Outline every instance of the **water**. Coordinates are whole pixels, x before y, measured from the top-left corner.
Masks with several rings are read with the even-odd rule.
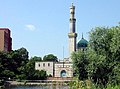
[[[47,86],[12,86],[4,89],[68,89],[68,86],[60,86],[58,85],[54,86],[51,85]]]

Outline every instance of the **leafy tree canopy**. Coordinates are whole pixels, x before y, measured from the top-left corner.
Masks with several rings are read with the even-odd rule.
[[[119,84],[120,80],[120,25],[112,27],[97,27],[89,32],[89,36],[90,40],[89,39],[87,50],[82,53],[77,51],[78,52],[73,53],[72,57],[74,65],[73,67],[75,68],[76,73],[82,77],[81,73],[84,75],[86,75],[86,72],[84,73],[83,73],[83,69],[88,72],[87,73],[88,78],[92,80],[94,82],[98,84],[101,84],[106,85],[108,83]],[[80,77],[79,79],[81,79]],[[82,66],[83,65],[85,66]]]
[[[78,78],[79,80],[83,80],[87,79],[87,69],[86,68],[88,64],[88,60],[86,56],[87,56],[86,53],[86,51],[79,50],[79,51],[73,53],[72,56],[73,63],[74,73]]]
[[[43,58],[43,61],[50,61],[57,62],[58,61],[56,56],[55,56],[52,54],[47,54],[49,55],[45,55]]]
[[[120,67],[120,54],[119,56],[120,52],[120,25],[118,26],[108,28],[110,27],[98,27],[91,31],[90,34],[89,48],[88,53],[89,64],[90,63],[88,66],[88,70],[90,75],[95,82],[99,82],[97,81],[104,83],[102,84],[106,84],[108,82],[119,83],[120,81],[120,69],[119,71]]]
[[[40,57],[35,56],[31,58],[30,61],[38,61],[38,62],[42,61],[42,58]]]

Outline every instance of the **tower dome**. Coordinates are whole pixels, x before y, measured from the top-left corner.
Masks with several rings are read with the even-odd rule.
[[[84,48],[86,48],[88,44],[88,41],[83,38],[83,35],[82,38],[77,44],[77,49]]]

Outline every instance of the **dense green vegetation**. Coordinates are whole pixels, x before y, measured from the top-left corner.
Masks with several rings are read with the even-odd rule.
[[[46,55],[43,57],[43,61],[49,61],[58,62],[57,58],[58,60],[58,58],[52,54],[48,54],[50,55]]]
[[[117,85],[108,84],[104,87],[100,86],[98,86],[89,80],[82,81],[78,80],[79,81],[75,81],[69,82],[69,89],[120,89],[120,85],[119,85],[115,84]]]
[[[86,50],[79,50],[73,53],[71,59],[72,57],[73,62],[74,74],[77,78],[77,80],[73,82],[71,82],[70,86],[74,86],[75,87],[71,89],[80,89],[78,88],[87,89],[101,89],[99,88],[108,89],[119,89],[120,87],[119,82],[120,84],[120,24],[119,26],[111,27],[96,27],[96,28],[91,30],[89,34],[90,34],[89,37],[90,39],[88,43],[88,48],[87,46]],[[0,79],[10,79],[29,80],[39,80],[46,79],[47,75],[46,71],[42,70],[41,71],[35,70],[35,62],[38,61],[52,61],[57,62],[57,57],[52,54],[46,55],[43,58],[35,56],[29,59],[28,58],[28,51],[24,48],[20,48],[20,49],[9,52],[0,52]]]
[[[76,74],[75,75],[77,76],[78,80],[82,80],[85,81],[87,79],[91,81],[97,86],[102,87],[102,88],[107,86],[107,88],[109,84],[118,86],[120,82],[120,24],[119,26],[111,27],[96,27],[96,28],[91,30],[89,34],[91,35],[89,35],[90,41],[89,39],[87,50],[85,51],[80,50],[72,54],[73,63],[73,67],[75,71]],[[111,87],[110,89],[112,89]],[[118,89],[117,87],[116,89]]]
[[[9,52],[0,52],[0,79],[12,79],[27,80],[41,80],[46,79],[47,75],[46,71],[42,70],[41,71],[37,70],[35,70],[35,62],[38,61],[57,61],[57,57],[51,54],[45,56],[43,60],[41,59],[43,58],[35,56],[29,59],[28,58],[28,51],[24,48],[20,48],[20,49]]]

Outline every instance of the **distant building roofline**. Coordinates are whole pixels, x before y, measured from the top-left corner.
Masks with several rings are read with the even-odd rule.
[[[9,28],[0,28],[0,30],[9,30]]]

